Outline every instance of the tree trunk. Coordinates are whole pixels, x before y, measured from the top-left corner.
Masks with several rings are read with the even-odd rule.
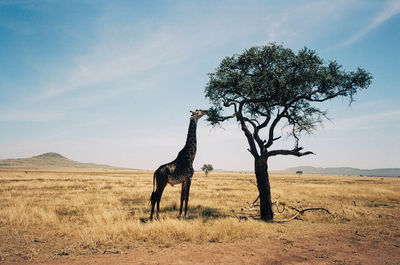
[[[273,216],[271,196],[270,185],[269,180],[267,160],[266,158],[255,158],[255,171],[257,182],[258,190],[259,192],[260,204],[261,220],[268,221],[273,220]]]

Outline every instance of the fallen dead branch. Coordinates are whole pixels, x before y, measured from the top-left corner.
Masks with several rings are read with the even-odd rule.
[[[291,206],[288,206],[288,208],[296,211],[297,212],[294,216],[287,220],[284,221],[288,221],[292,220],[297,219],[299,215],[304,215],[305,212],[310,211],[317,211],[321,210],[324,211],[330,215],[334,217],[336,217],[335,215],[331,213],[328,209],[320,207],[311,208],[307,208],[303,209],[303,208],[300,210],[295,207]]]
[[[249,179],[250,182],[257,187],[259,187],[257,185],[253,180]]]
[[[257,197],[252,203],[246,202],[248,205],[249,206],[241,208],[242,211],[247,210],[254,210],[255,208],[256,207],[260,207],[260,204],[256,204],[256,203],[259,199],[259,194]],[[257,186],[257,185],[254,181],[250,179],[249,182],[256,186]]]
[[[124,253],[120,250],[115,250],[117,251],[111,250],[106,250],[102,251],[96,248],[94,248],[92,249],[102,254],[120,254]]]
[[[358,229],[355,231],[355,235],[363,237],[366,237],[366,235],[361,234]]]
[[[69,254],[69,253],[65,251],[63,251],[55,253],[55,255],[60,256],[68,256]]]
[[[285,203],[280,203],[279,200],[280,196],[279,195],[275,202],[272,202],[273,206],[274,204],[276,208],[276,214],[281,214],[288,210],[286,209],[290,209],[296,211],[296,214],[290,218],[285,220],[279,221],[280,222],[285,222],[297,219],[304,214],[309,211],[323,211],[330,215],[337,218],[337,214],[331,213],[328,209],[321,207],[319,207],[303,208],[301,201],[297,200],[296,201],[298,204],[300,209],[297,208],[293,206],[287,206],[287,208]],[[256,204],[259,199],[259,194],[257,197],[252,203],[246,202],[248,206],[241,208],[242,211],[247,210],[253,210],[257,207],[260,207],[260,204]],[[256,186],[258,185],[254,182],[254,181],[250,179],[249,182]],[[280,205],[282,205],[282,209],[280,211]],[[354,205],[356,205],[355,201],[354,200]]]
[[[276,201],[275,200],[275,205],[277,209],[277,214],[281,214],[287,209],[285,208],[286,204],[285,203],[281,203],[281,204],[283,207],[281,211],[279,209],[280,202],[279,201],[280,196],[279,195]]]
[[[35,239],[31,241],[34,243],[47,243],[47,241],[39,240],[40,239]]]
[[[279,200],[280,196],[279,195],[275,202],[271,202],[275,205],[276,209],[276,214],[280,215],[281,214],[282,214],[289,209],[295,211],[296,213],[295,215],[288,219],[280,221],[278,222],[285,222],[297,219],[304,214],[309,211],[323,211],[328,214],[334,217],[337,217],[337,215],[331,212],[327,209],[322,207],[303,208],[301,201],[297,200],[296,201],[299,205],[299,209],[293,206],[287,206],[287,208],[285,203],[280,203]],[[241,208],[241,211],[248,210],[253,210],[257,207],[260,207],[260,204],[256,204],[256,203],[259,199],[259,194],[257,197],[252,203],[246,202],[248,206]],[[250,180],[249,180],[253,185],[257,186],[257,185],[254,181]],[[282,209],[279,209],[280,205],[282,205]],[[239,219],[236,215],[235,218]]]
[[[331,215],[333,214],[328,210],[325,208],[320,207],[310,208],[302,209],[300,210],[292,206],[289,206],[288,208],[296,211],[300,214],[303,215],[306,211],[319,210],[325,211],[327,213]]]

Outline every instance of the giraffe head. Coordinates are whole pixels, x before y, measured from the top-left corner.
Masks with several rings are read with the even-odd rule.
[[[197,110],[193,111],[189,111],[191,112],[191,118],[189,119],[192,119],[196,121],[197,122],[200,118],[208,113],[208,111],[206,110]]]

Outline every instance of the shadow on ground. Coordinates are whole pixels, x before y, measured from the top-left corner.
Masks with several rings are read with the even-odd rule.
[[[216,219],[227,218],[232,216],[224,212],[217,208],[207,207],[209,206],[196,205],[196,206],[188,208],[187,220],[202,219],[204,222],[209,220]],[[179,218],[179,209],[178,204],[174,203],[164,207],[160,207],[160,219],[163,219],[167,217],[171,217],[171,214],[175,213],[177,218]],[[150,221],[149,218],[140,218],[140,221],[144,223]],[[142,212],[150,212],[149,210],[145,210]]]

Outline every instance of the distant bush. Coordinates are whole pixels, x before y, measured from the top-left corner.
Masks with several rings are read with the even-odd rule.
[[[213,171],[214,168],[213,167],[211,164],[204,164],[201,169],[203,171],[204,171],[206,176],[208,176],[208,174],[209,172]]]

